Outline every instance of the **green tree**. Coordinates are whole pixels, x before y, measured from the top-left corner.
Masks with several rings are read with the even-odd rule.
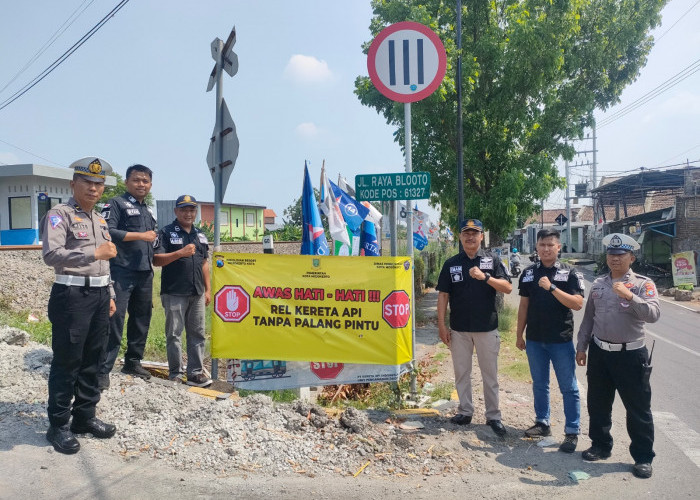
[[[115,186],[106,186],[103,195],[97,204],[104,204],[110,199],[114,197],[119,196],[126,192],[127,190],[123,177],[118,173],[114,172],[110,174],[117,178],[117,182]],[[151,207],[155,207],[155,201],[151,193],[149,193],[144,200],[147,205]]]
[[[566,142],[582,137],[584,128],[592,125],[594,108],[605,109],[617,102],[623,89],[637,77],[652,46],[651,29],[658,24],[660,11],[668,0],[475,0],[462,3],[462,88],[465,215],[480,218],[495,235],[502,237],[514,228],[518,216],[525,218],[538,211],[538,202],[565,184],[555,165],[559,158],[573,158],[574,148]],[[412,105],[412,135],[413,169],[431,172],[431,205],[440,204],[443,218],[454,229],[457,224],[457,114],[455,70],[457,64],[455,3],[438,0],[372,0],[374,15],[369,28],[374,37],[389,24],[409,20],[425,24],[439,35],[445,46],[448,60],[446,77],[437,91],[427,98]],[[394,139],[404,147],[404,113],[402,104],[390,101],[378,92],[366,76],[358,76],[355,91],[363,105],[375,108],[390,124],[398,126]],[[367,52],[370,41],[363,48]]]

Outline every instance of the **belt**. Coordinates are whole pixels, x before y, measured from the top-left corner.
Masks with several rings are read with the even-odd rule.
[[[632,342],[624,343],[612,343],[600,340],[596,336],[592,336],[594,341],[601,349],[608,351],[626,351],[635,350],[644,347],[645,344],[644,340],[640,340]]]
[[[100,287],[104,287],[110,285],[110,275],[98,276],[95,277],[91,276],[58,275],[57,275],[56,276],[54,283],[70,286]]]

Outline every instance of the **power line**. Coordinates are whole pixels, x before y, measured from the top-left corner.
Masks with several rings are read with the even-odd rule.
[[[597,128],[601,128],[621,118],[627,114],[650,101],[700,70],[700,59],[698,59],[675,75],[664,82],[655,88],[613,114],[609,115],[597,122]]]
[[[77,20],[80,16],[95,0],[89,0],[89,4],[85,5],[88,0],[84,0],[82,4],[77,9],[73,11],[69,17],[49,39],[12,78],[7,84],[0,89],[0,94],[6,89],[38,59],[60,36],[69,27]],[[82,7],[82,9],[76,16],[76,14]]]
[[[694,8],[699,4],[700,4],[700,0],[699,0],[694,4],[686,11],[663,33],[657,38],[655,40],[656,44],[659,41],[674,27]]]
[[[69,57],[88,40],[126,4],[130,0],[122,0],[113,9],[78,41],[39,75],[12,96],[0,104],[0,111],[19,98],[40,82]]]
[[[0,138],[0,142],[1,142],[12,147],[38,158],[59,166],[66,166],[54,161],[36,154],[8,142],[1,139]]]

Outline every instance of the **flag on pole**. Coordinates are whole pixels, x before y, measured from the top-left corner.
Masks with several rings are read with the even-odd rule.
[[[369,210],[354,199],[331,181],[329,181],[333,193],[340,207],[342,215],[348,227],[352,232],[357,231],[368,214]]]
[[[361,237],[361,255],[368,256],[380,256],[375,225],[370,221],[364,221]]]
[[[337,241],[334,242],[334,255],[339,256],[360,256],[360,241],[361,233],[360,229],[354,232],[347,228],[350,244],[348,245],[344,243]]]
[[[302,197],[302,211],[303,231],[301,251],[301,255],[329,255],[330,253],[317,204],[310,179],[307,166],[305,161],[304,179]]]
[[[365,219],[374,223],[375,227],[381,223],[382,215],[369,201],[360,201],[359,203],[367,208],[369,212]],[[355,191],[354,189],[341,174],[339,174],[338,181],[338,187],[350,195],[350,196],[355,197]]]
[[[330,182],[327,177],[325,169],[325,161],[321,170],[320,188],[321,194],[320,209],[328,219],[329,229],[333,240],[349,246],[350,242],[345,221],[344,220],[339,206],[330,186]]]

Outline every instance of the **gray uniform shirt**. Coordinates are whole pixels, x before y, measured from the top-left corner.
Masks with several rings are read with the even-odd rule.
[[[71,197],[67,203],[59,204],[49,210],[41,222],[43,229],[43,260],[48,265],[54,267],[56,274],[83,276],[104,276],[110,274],[109,260],[95,260],[95,251],[98,246],[111,239],[106,221],[102,216],[94,211],[86,212],[79,207],[75,199]],[[114,291],[110,283],[110,296],[114,298]]]
[[[612,288],[614,282],[609,274],[598,278],[593,282],[585,310],[584,317],[580,326],[577,338],[577,352],[585,352],[590,344],[593,335],[603,341],[614,343],[627,343],[645,339],[644,323],[655,323],[660,317],[660,307],[657,290],[652,280],[629,270],[620,280],[634,295],[633,299],[629,302],[616,294]]]

